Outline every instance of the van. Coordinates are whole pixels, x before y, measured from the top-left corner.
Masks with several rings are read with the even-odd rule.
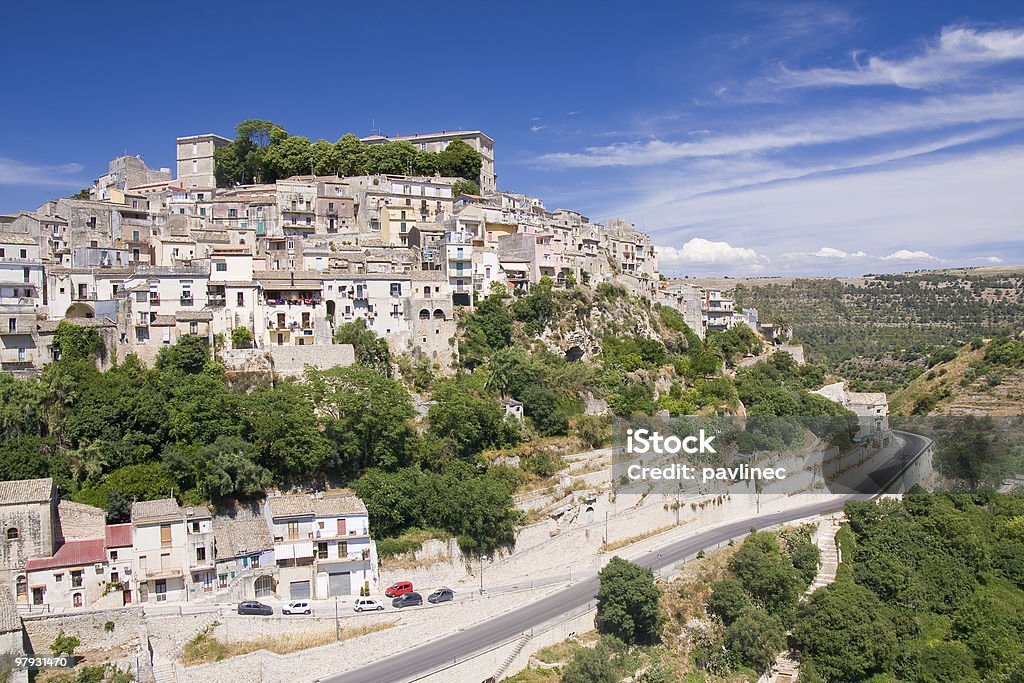
[[[385,590],[385,596],[392,598],[394,598],[413,591],[413,584],[408,581],[399,581],[394,584]]]

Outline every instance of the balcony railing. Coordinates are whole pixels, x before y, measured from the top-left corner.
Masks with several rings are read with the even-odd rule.
[[[180,305],[185,306],[194,306],[194,297],[183,297],[185,296],[179,298]]]

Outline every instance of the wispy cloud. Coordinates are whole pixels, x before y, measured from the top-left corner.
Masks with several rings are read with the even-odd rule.
[[[84,169],[83,165],[76,163],[71,163],[56,165],[34,165],[12,159],[0,157],[0,185],[42,186],[63,187],[81,187],[84,181],[78,176]]]
[[[783,87],[815,87],[891,85],[904,88],[917,89],[960,80],[977,71],[997,64],[1024,59],[1024,28],[982,30],[963,26],[944,27],[936,40],[930,42],[919,53],[901,58],[888,58],[881,56],[865,56],[860,52],[854,52],[851,56],[852,65],[848,68],[816,68],[804,70],[782,69],[781,73],[769,80]]]
[[[931,97],[917,103],[899,103],[863,105],[841,111],[806,115],[798,122],[760,130],[720,135],[705,135],[700,140],[672,141],[654,139],[585,148],[582,152],[560,152],[544,154],[537,160],[541,165],[584,168],[615,166],[648,166],[695,158],[776,152],[797,148],[840,143],[918,131],[932,131],[967,124],[978,124],[999,121],[1024,121],[1024,87],[1019,86],[992,93]]]

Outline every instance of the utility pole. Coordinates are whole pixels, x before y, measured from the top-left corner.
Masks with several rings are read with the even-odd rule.
[[[335,596],[335,611],[336,633],[336,641],[340,641],[340,625],[338,609],[338,598],[339,597]]]
[[[609,535],[608,527],[609,513],[606,509],[605,520],[605,530],[604,541],[606,550],[609,544]]]
[[[480,559],[480,595],[482,596],[484,593],[484,588],[483,565],[483,557],[481,554]]]

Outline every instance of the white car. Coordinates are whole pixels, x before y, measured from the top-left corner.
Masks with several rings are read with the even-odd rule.
[[[308,601],[301,600],[299,601],[291,601],[282,609],[282,613],[286,615],[301,614],[311,615],[311,607]]]
[[[358,598],[354,604],[354,609],[356,612],[369,611],[383,611],[385,606],[375,599],[367,598]]]

